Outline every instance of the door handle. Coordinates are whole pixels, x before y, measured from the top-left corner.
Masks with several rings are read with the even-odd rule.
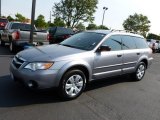
[[[117,57],[122,57],[122,55],[117,55]]]
[[[137,55],[140,55],[140,53],[137,53]]]

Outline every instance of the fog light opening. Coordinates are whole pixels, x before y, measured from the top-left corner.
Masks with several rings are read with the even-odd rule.
[[[36,82],[32,80],[30,80],[27,84],[29,88],[37,88],[38,86]]]

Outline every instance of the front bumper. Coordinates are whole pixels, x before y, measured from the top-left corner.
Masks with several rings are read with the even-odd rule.
[[[32,71],[28,69],[22,69],[24,68],[18,69],[11,63],[10,66],[11,77],[16,81],[16,80],[21,82],[26,86],[30,88],[34,86],[31,86],[31,82],[33,82],[35,84],[34,88],[39,89],[45,89],[54,87],[58,87],[59,83],[60,82],[56,79],[58,74],[58,70],[42,70]]]

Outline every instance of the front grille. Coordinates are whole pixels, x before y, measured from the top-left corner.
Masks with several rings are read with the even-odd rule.
[[[12,63],[18,70],[25,61],[24,59],[19,57],[19,56],[16,55],[13,60]]]

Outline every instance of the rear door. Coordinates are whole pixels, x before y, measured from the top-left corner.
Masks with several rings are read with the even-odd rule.
[[[136,64],[138,60],[138,56],[140,56],[140,54],[141,54],[139,50],[137,49],[136,44],[133,37],[131,36],[125,35],[123,35],[121,36],[122,40],[122,44],[123,54],[124,52],[123,57],[123,73],[129,73],[134,71],[135,69]]]
[[[93,78],[97,79],[104,78],[108,77],[122,74],[122,65],[123,51],[120,49],[122,48],[121,45],[122,44],[121,39],[119,35],[115,35],[113,36],[112,36],[105,40],[103,44],[101,45],[105,45],[110,47],[111,49],[111,51],[95,52],[94,68],[93,73]]]

